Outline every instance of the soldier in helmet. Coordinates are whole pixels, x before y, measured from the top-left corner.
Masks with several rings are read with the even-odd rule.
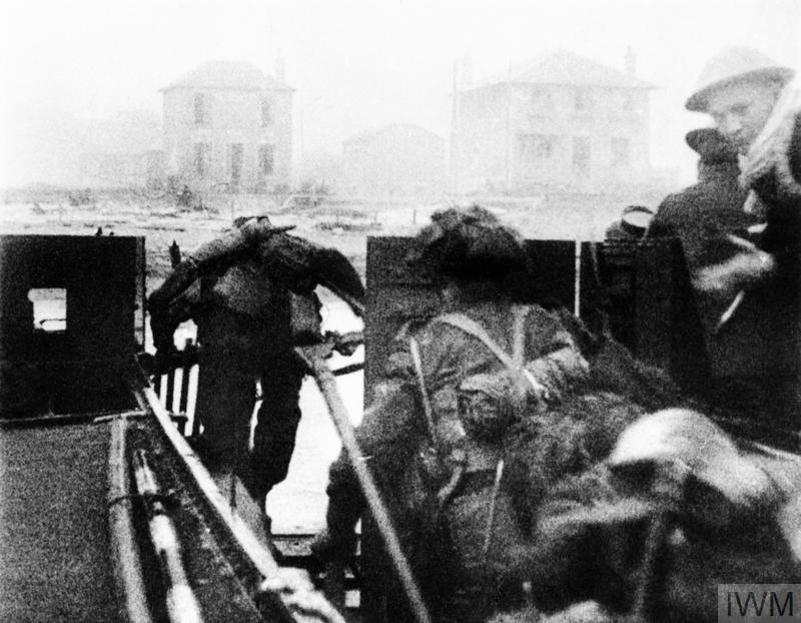
[[[796,582],[801,576],[801,525],[798,520],[801,503],[801,468],[798,457],[749,441],[731,439],[721,426],[732,427],[730,417],[716,418],[717,425],[698,412],[674,408],[645,417],[623,434],[607,461],[581,474],[567,478],[551,490],[540,508],[528,565],[535,602],[547,612],[591,600],[593,605],[582,609],[595,621],[630,616],[634,620],[673,621],[717,621],[716,586],[721,583]],[[737,375],[747,371],[755,382],[728,392],[723,384],[713,383],[724,397],[741,408],[750,400],[749,414],[767,414],[775,422],[777,418],[799,415],[792,394],[797,388],[797,276],[801,166],[800,100],[790,81],[793,73],[753,50],[738,48],[722,51],[703,71],[698,89],[687,101],[687,109],[711,114],[717,131],[738,155],[743,180],[750,194],[733,192],[765,225],[764,235],[751,243],[730,238],[726,256],[699,267],[695,282],[697,290],[728,299],[723,307],[735,314],[722,314],[709,336],[730,348],[718,361],[744,366],[724,371]],[[745,302],[737,312],[727,306],[739,289],[745,291]],[[539,621],[539,614],[530,610],[509,621]],[[572,620],[570,610],[552,620]],[[783,434],[789,446],[798,436]]]
[[[702,71],[697,89],[686,101],[687,110],[709,114],[716,128],[740,155],[743,182],[753,192],[743,209],[757,213],[768,225],[759,246],[762,250],[748,249],[734,257],[718,270],[710,269],[699,277],[700,286],[708,290],[730,294],[743,287],[758,283],[774,273],[790,246],[797,246],[799,231],[798,201],[801,196],[801,104],[798,88],[790,82],[795,72],[750,48],[727,48],[711,59]]]
[[[793,109],[792,71],[750,48],[727,48],[711,59],[702,71],[697,88],[685,103],[688,110],[710,114],[715,127],[691,132],[686,139],[701,155],[701,167],[715,161],[717,170],[710,179],[708,171],[699,172],[699,183],[664,200],[652,224],[650,235],[676,235],[681,240],[696,293],[696,303],[703,332],[711,382],[702,385],[703,398],[717,409],[737,412],[738,417],[788,426],[798,421],[801,398],[796,386],[799,366],[795,332],[798,315],[797,288],[798,275],[796,250],[801,229],[801,210],[793,195],[793,171],[800,161],[797,111],[801,109],[801,98]],[[779,137],[770,132],[773,126],[780,128]],[[759,147],[767,140],[773,147]]]
[[[294,346],[321,339],[320,304],[313,289],[322,283],[349,303],[360,314],[364,289],[356,271],[338,251],[322,248],[285,232],[290,228],[275,228],[266,217],[237,220],[231,229],[197,249],[175,267],[163,284],[152,293],[147,301],[158,361],[168,359],[174,349],[173,332],[179,323],[191,318],[198,324],[199,372],[195,414],[204,428],[195,445],[212,474],[236,472],[263,511],[268,492],[286,477],[300,417],[299,394],[306,368],[294,351]],[[249,450],[250,424],[256,401],[256,380],[260,381],[262,400],[253,437],[253,449]],[[270,517],[265,515],[265,528],[270,531]]]
[[[543,411],[564,386],[586,376],[586,363],[560,318],[535,305],[525,308],[512,305],[509,276],[526,268],[526,257],[519,236],[484,209],[475,206],[466,210],[450,209],[433,215],[432,224],[420,231],[408,260],[439,283],[444,310],[422,327],[400,333],[382,381],[356,432],[361,450],[385,492],[403,498],[404,508],[394,507],[409,556],[438,620],[481,621],[495,608],[504,591],[510,552],[523,540],[504,488],[502,449],[504,430],[526,413]],[[348,557],[354,546],[354,527],[365,505],[345,453],[331,465],[326,531],[313,547],[319,558]],[[435,460],[417,463],[415,457],[432,447]]]

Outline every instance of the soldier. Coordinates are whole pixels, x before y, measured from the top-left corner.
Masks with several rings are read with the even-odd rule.
[[[731,167],[711,181],[704,181],[664,201],[652,226],[652,234],[675,233],[682,241],[696,292],[696,297],[712,381],[702,387],[704,398],[717,407],[751,420],[764,420],[774,425],[796,425],[801,399],[797,391],[798,359],[795,331],[798,315],[796,253],[789,250],[798,246],[801,210],[793,206],[792,192],[777,193],[776,179],[792,180],[792,163],[801,160],[801,156],[793,156],[792,131],[797,119],[792,111],[793,91],[787,84],[794,73],[751,48],[729,48],[714,57],[702,71],[697,89],[686,102],[687,109],[710,114],[724,145],[704,145],[724,157],[726,145],[742,161],[744,186],[734,183]],[[768,140],[770,127],[782,128],[781,138]],[[765,229],[751,242],[751,231]],[[714,135],[707,131],[707,144]],[[758,147],[768,141],[773,147]],[[785,172],[778,179],[775,171]]]
[[[605,231],[605,240],[620,241],[638,241],[645,234],[654,215],[652,211],[646,206],[631,205],[625,207],[619,220],[611,224]]]
[[[644,418],[623,434],[607,462],[565,482],[552,491],[539,513],[530,569],[536,600],[548,610],[591,599],[603,605],[604,615],[630,613],[635,620],[674,621],[713,621],[717,619],[716,585],[725,582],[795,582],[801,575],[799,509],[801,505],[801,468],[797,457],[748,441],[735,442],[718,426],[698,413],[676,408]],[[753,192],[746,205],[753,206],[758,194],[766,227],[759,248],[744,244],[724,262],[699,269],[695,285],[703,291],[732,296],[741,288],[750,288],[746,297],[756,299],[764,308],[749,326],[738,328],[743,346],[779,327],[779,339],[766,340],[771,347],[756,358],[753,350],[745,350],[758,372],[753,413],[792,417],[798,413],[782,394],[797,385],[792,364],[798,353],[795,346],[798,246],[800,208],[798,183],[801,178],[801,129],[798,93],[786,84],[793,74],[753,50],[733,49],[718,55],[704,70],[699,88],[686,102],[689,109],[711,113],[718,130],[743,156],[743,179]],[[741,403],[749,396],[741,391],[729,397]],[[797,433],[790,432],[784,442],[797,445]],[[720,418],[719,423],[731,426],[729,418]]]
[[[237,472],[263,511],[268,491],[286,477],[300,417],[298,399],[305,368],[293,351],[294,345],[321,339],[319,303],[313,288],[320,282],[339,295],[361,314],[363,287],[356,271],[339,252],[322,248],[286,233],[287,228],[274,228],[265,217],[238,220],[233,228],[218,238],[199,247],[191,256],[180,263],[148,300],[157,359],[165,360],[174,349],[173,332],[179,323],[192,317],[197,324],[200,348],[198,387],[195,415],[203,425],[202,437],[195,441],[202,459],[213,473]],[[256,399],[256,379],[260,379],[262,404],[258,411],[252,451],[248,452],[251,419]],[[265,515],[267,532],[270,528],[269,516]]]
[[[686,136],[686,143],[700,155],[698,163],[698,182],[676,194],[669,195],[660,205],[649,229],[649,237],[675,236],[680,239],[690,271],[693,275],[703,267],[726,259],[725,250],[720,247],[726,244],[726,235],[732,233],[744,236],[747,228],[759,222],[756,215],[746,213],[743,209],[747,193],[738,183],[739,172],[736,149],[716,129],[704,128],[689,132]],[[738,250],[728,243],[729,255]]]
[[[383,380],[356,433],[362,452],[385,491],[399,502],[395,509],[412,562],[436,615],[462,621],[480,621],[497,606],[506,585],[509,555],[523,539],[504,490],[501,445],[504,429],[529,410],[542,411],[566,384],[586,376],[586,365],[571,336],[557,317],[535,305],[525,309],[513,305],[508,287],[510,275],[526,268],[526,257],[519,237],[485,210],[475,206],[467,210],[448,210],[435,214],[416,239],[409,262],[435,277],[446,309],[418,330],[400,332]],[[354,528],[365,503],[344,453],[331,466],[326,530],[313,547],[321,559],[350,557],[355,543]],[[430,460],[413,468],[418,452]]]
[[[742,158],[742,180],[753,192],[744,209],[755,211],[764,218],[767,228],[759,245],[764,252],[752,249],[739,254],[719,268],[711,268],[699,277],[700,288],[731,295],[744,286],[753,285],[776,273],[777,263],[787,259],[789,247],[796,246],[800,235],[798,201],[801,196],[801,120],[801,98],[797,87],[790,83],[794,70],[779,65],[759,52],[748,48],[729,48],[712,58],[702,72],[697,89],[686,102],[688,110],[708,113],[723,136],[735,147]]]
[[[697,183],[664,199],[660,206],[648,232],[648,237],[677,237],[681,244],[689,274],[692,280],[708,267],[729,259],[739,253],[741,248],[730,240],[729,236],[748,237],[748,228],[760,222],[755,214],[746,213],[743,208],[748,192],[739,185],[738,155],[734,146],[719,132],[711,127],[690,131],[685,140],[699,155]],[[700,347],[696,353],[705,353],[704,366],[713,379],[713,383],[703,383],[687,389],[703,391],[712,401],[728,395],[737,396],[748,393],[743,382],[734,382],[734,377],[745,377],[753,361],[762,357],[770,345],[759,339],[745,343],[748,332],[744,327],[757,321],[761,315],[756,299],[749,301],[736,320],[723,335],[717,335],[719,320],[731,302],[699,289],[695,293],[695,306],[700,324],[699,338],[703,336],[703,351]]]

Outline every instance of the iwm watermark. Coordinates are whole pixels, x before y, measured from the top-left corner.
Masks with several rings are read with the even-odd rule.
[[[801,621],[801,584],[726,584],[718,586],[718,623],[744,623],[770,621]]]

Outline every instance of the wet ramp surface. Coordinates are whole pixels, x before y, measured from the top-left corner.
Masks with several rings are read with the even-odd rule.
[[[120,618],[109,551],[109,536],[107,514],[109,424],[87,424],[64,426],[0,429],[0,620],[11,622],[44,621],[114,621]]]

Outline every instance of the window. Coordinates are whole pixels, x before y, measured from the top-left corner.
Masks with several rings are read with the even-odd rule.
[[[522,158],[523,162],[536,162],[550,159],[554,156],[557,139],[556,135],[548,135],[533,134],[521,136]]]
[[[210,145],[207,143],[195,143],[195,151],[194,166],[197,177],[202,179],[209,173],[209,161]]]
[[[629,139],[625,138],[611,138],[612,164],[618,166],[628,164],[630,156],[629,149],[630,151]]]
[[[33,304],[33,328],[35,332],[58,333],[66,332],[67,324],[67,290],[62,288],[33,288],[28,293],[28,300]]]
[[[267,127],[273,124],[272,105],[269,99],[265,98],[262,98],[261,103],[261,123],[262,127]]]
[[[531,115],[541,115],[550,112],[552,109],[551,93],[545,88],[536,86],[531,88],[529,95],[529,110]]]
[[[202,125],[206,123],[206,104],[204,94],[194,94],[194,121],[196,125]]]
[[[582,176],[588,176],[590,171],[591,145],[589,137],[573,137],[573,153],[572,160],[574,169],[576,173]]]
[[[233,192],[237,192],[240,184],[242,173],[244,158],[244,145],[241,143],[231,143],[229,147],[230,179],[230,190]]]
[[[591,98],[588,91],[581,89],[577,89],[574,94],[574,108],[575,112],[581,112],[579,113],[589,112],[591,105]]]
[[[259,162],[259,170],[262,175],[266,176],[272,174],[274,170],[274,145],[260,145],[258,154]]]

